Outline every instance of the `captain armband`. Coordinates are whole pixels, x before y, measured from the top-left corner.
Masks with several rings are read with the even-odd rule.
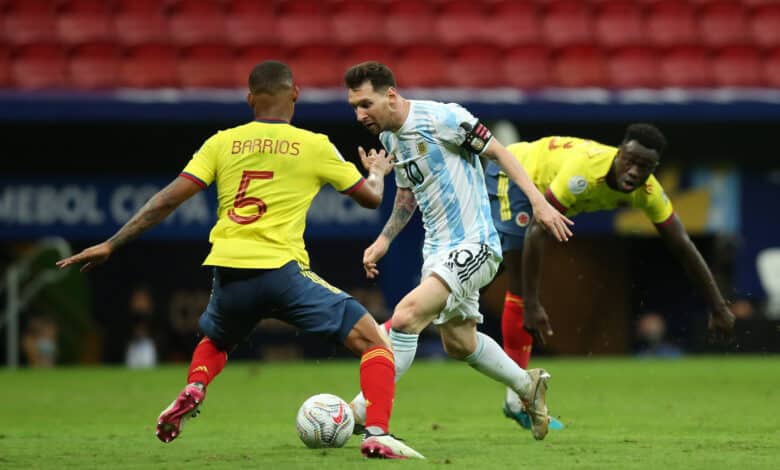
[[[468,123],[464,122],[459,125],[466,131],[465,138],[461,146],[472,153],[481,154],[489,143],[493,136],[490,130],[478,120],[473,127]]]

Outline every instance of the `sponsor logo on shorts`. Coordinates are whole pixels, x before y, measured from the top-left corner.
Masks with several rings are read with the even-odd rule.
[[[465,249],[458,249],[450,252],[448,261],[444,264],[447,268],[457,274],[459,281],[464,282],[482,266],[488,258],[489,252],[486,245],[482,245],[478,253],[474,254],[471,250]]]

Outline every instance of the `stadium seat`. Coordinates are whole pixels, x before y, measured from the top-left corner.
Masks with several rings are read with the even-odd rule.
[[[382,41],[385,35],[384,22],[384,8],[376,2],[367,2],[363,0],[342,0],[335,4],[333,10],[330,15],[331,29],[333,33],[333,39],[338,43],[345,45],[354,45],[364,42]]]
[[[133,45],[147,43],[161,43],[169,40],[169,28],[167,19],[159,2],[134,2],[126,0],[119,4],[116,12],[113,17],[114,38],[123,45]]]
[[[389,44],[401,45],[418,44],[433,41],[434,35],[435,11],[432,3],[415,0],[394,0],[387,3],[385,9],[385,37]]]
[[[504,84],[501,74],[497,73],[500,63],[499,50],[491,45],[485,45],[469,44],[455,47],[447,67],[447,76],[449,84],[459,87],[493,87]]]
[[[572,46],[560,50],[555,54],[552,64],[552,77],[554,85],[564,87],[603,87],[608,85],[607,61],[602,49],[594,46]]]
[[[775,3],[761,6],[754,8],[750,16],[749,26],[750,34],[754,43],[761,47],[770,47],[780,46],[780,4]]]
[[[222,44],[203,44],[190,46],[181,50],[178,66],[178,81],[181,86],[187,88],[222,88],[234,86],[233,67],[233,58],[232,49]]]
[[[67,44],[79,44],[89,42],[108,41],[113,38],[113,24],[111,12],[108,8],[107,2],[99,0],[69,0],[61,5],[57,20],[57,28],[59,37]]]
[[[534,89],[546,87],[551,84],[549,59],[550,53],[544,46],[538,46],[528,45],[526,46],[519,46],[507,49],[504,54],[500,63],[500,69],[502,73],[502,81],[509,86],[526,89]]]
[[[23,44],[49,42],[54,42],[58,41],[56,18],[52,3],[45,0],[33,0],[28,2],[21,0],[9,3],[4,14],[0,16],[2,23],[2,34],[7,42],[13,44]]]
[[[339,65],[343,54],[339,47],[326,44],[316,45],[303,46],[293,50],[287,62],[294,74],[296,83],[306,87],[338,87],[342,85],[343,71]]]
[[[627,46],[622,48],[617,48],[610,53],[608,67],[610,86],[618,88],[652,88],[660,86],[658,55],[654,49],[646,46]]]
[[[592,19],[588,5],[584,2],[573,0],[556,0],[548,3],[544,11],[544,16],[542,22],[542,27],[546,45],[557,47],[590,43],[592,39],[591,23]]]
[[[704,44],[716,47],[732,44],[744,43],[748,37],[748,28],[746,12],[741,3],[735,0],[715,0],[703,5],[698,13],[699,36]]]
[[[187,46],[208,43],[222,43],[226,37],[226,27],[225,16],[218,2],[210,0],[180,0],[172,5],[169,20],[170,35],[173,42],[180,46]]]
[[[514,0],[505,0],[495,3],[489,15],[488,26],[485,30],[485,41],[502,47],[509,47],[534,44],[541,40],[541,22],[536,5],[532,2],[518,2]]]
[[[469,44],[480,42],[487,36],[485,30],[492,27],[486,12],[486,7],[480,3],[473,0],[449,0],[439,5],[439,11],[435,19],[436,41],[446,46],[453,46]]]
[[[660,74],[663,85],[675,87],[708,87],[714,85],[714,77],[712,63],[709,50],[703,47],[690,45],[692,46],[679,46],[671,48],[660,56]]]
[[[13,52],[11,70],[13,81],[19,89],[55,89],[66,88],[68,84],[66,72],[66,55],[62,46],[54,43],[41,43],[20,46]]]
[[[594,33],[596,41],[604,47],[617,47],[641,44],[643,37],[643,22],[641,5],[629,0],[610,0],[599,4],[594,20]]]
[[[178,85],[177,58],[177,50],[172,46],[165,44],[142,44],[125,48],[120,68],[119,84],[124,87],[135,88],[156,88],[173,87]]]
[[[278,42],[277,28],[275,11],[272,6],[267,3],[253,0],[235,0],[228,4],[226,23],[228,32],[227,39],[232,44],[244,46],[249,46],[265,44],[274,44]]]
[[[355,64],[371,60],[380,62],[388,66],[394,71],[397,60],[397,56],[395,48],[386,45],[381,43],[368,43],[346,48],[343,55],[340,68],[342,73]]]
[[[1,43],[0,44],[0,89],[5,88],[10,88],[12,84],[11,64],[10,51],[8,47]]]
[[[671,46],[683,44],[692,44],[698,41],[694,10],[690,4],[676,0],[662,0],[649,5],[646,17],[646,38],[650,45],[661,46]]]
[[[68,65],[70,83],[72,87],[80,89],[104,89],[113,88],[118,85],[118,77],[120,66],[120,58],[118,48],[112,43],[89,43],[75,47],[71,52]]]
[[[760,53],[756,48],[748,46],[729,46],[721,49],[715,54],[713,68],[717,86],[740,87],[757,87],[762,85],[763,81],[761,65],[762,58]]]
[[[306,45],[326,44],[332,42],[333,34],[330,28],[331,24],[325,6],[321,0],[285,0],[279,4],[277,14],[277,28],[280,44],[286,47],[292,47]]]
[[[768,51],[762,63],[762,68],[764,85],[773,88],[780,88],[780,45],[778,47]]]
[[[277,46],[261,46],[246,46],[238,48],[233,63],[233,69],[234,85],[238,87],[247,87],[249,74],[254,66],[266,60],[277,60],[287,63],[286,51],[282,48]],[[293,70],[294,78],[297,82],[297,74]]]
[[[446,49],[426,43],[410,45],[400,50],[394,71],[399,87],[434,87],[448,84],[446,76],[446,70],[449,60],[448,53]]]

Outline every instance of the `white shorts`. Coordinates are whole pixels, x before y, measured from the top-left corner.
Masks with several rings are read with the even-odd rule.
[[[469,243],[456,246],[450,251],[430,256],[425,260],[422,269],[422,280],[434,273],[447,284],[451,292],[443,309],[433,323],[439,325],[454,319],[474,319],[478,323],[482,323],[483,317],[479,310],[479,290],[494,278],[501,260],[501,256],[495,253],[486,245]]]

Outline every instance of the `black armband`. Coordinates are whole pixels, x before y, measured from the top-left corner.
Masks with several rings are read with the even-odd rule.
[[[491,140],[493,136],[490,130],[484,125],[478,121],[473,127],[468,123],[464,122],[459,125],[466,131],[465,138],[461,146],[467,150],[477,154],[481,154]]]

